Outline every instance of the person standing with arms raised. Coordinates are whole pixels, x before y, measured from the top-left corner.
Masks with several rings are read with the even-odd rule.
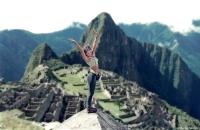
[[[72,43],[75,44],[75,45],[78,49],[79,50],[82,57],[84,61],[88,64],[90,68],[89,69],[89,73],[87,78],[88,90],[87,104],[87,109],[88,113],[94,113],[98,110],[96,108],[92,107],[92,98],[94,94],[95,91],[96,81],[99,80],[100,76],[99,68],[98,63],[98,58],[95,56],[97,44],[97,41],[99,37],[99,33],[94,30],[93,31],[94,35],[94,39],[91,48],[89,44],[87,44],[83,47],[81,47],[79,43],[75,40],[71,38],[68,40]]]

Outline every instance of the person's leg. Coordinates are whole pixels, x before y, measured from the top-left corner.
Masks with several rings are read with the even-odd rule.
[[[91,105],[92,101],[92,98],[94,94],[96,83],[96,79],[95,74],[91,73],[89,73],[88,77],[87,81],[88,79],[88,93],[87,104],[87,108],[91,107],[92,103]]]

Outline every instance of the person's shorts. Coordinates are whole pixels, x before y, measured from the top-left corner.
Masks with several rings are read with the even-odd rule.
[[[99,80],[101,76],[101,74],[99,72],[96,76],[96,80]]]

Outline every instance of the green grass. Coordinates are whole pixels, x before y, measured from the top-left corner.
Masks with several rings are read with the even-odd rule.
[[[89,94],[88,93],[88,90],[83,89],[86,88],[87,88],[87,82],[83,82],[85,81],[81,78],[88,72],[85,70],[78,72],[80,73],[75,74],[71,74],[69,71],[73,69],[60,69],[56,71],[53,71],[57,78],[64,82],[67,82],[67,84],[64,84],[64,89],[67,94],[74,94],[81,93],[85,95]],[[108,99],[108,97],[101,91],[103,90],[98,90],[96,89],[94,94],[94,98],[97,100],[99,100],[99,105],[105,109],[106,110],[110,112],[114,117],[119,118],[119,115],[125,114],[125,112],[121,111],[120,112],[119,106],[117,101],[113,102],[113,101],[106,102],[100,99]],[[85,84],[81,86],[75,86],[72,84]],[[66,74],[66,75],[62,77],[59,75],[64,75],[62,74]]]
[[[121,111],[120,110],[118,102],[112,102],[108,101],[108,102],[103,101],[99,101],[99,105],[101,105],[104,109],[108,111],[116,118],[120,118],[119,115],[125,114],[125,112]]]
[[[66,93],[69,94],[74,94],[81,93],[86,94],[86,91],[88,91],[83,89],[86,87],[86,83],[85,83],[83,78],[82,80],[82,75],[83,77],[86,72],[84,71],[82,71],[77,74],[72,74],[71,75],[70,70],[66,69],[59,69],[61,70],[54,71],[55,76],[60,80],[64,82],[68,82],[63,84],[65,85],[63,87]],[[85,84],[85,85],[74,86],[73,84]],[[59,76],[63,74],[66,74],[66,76],[60,77],[62,76]]]
[[[65,84],[64,87],[65,92],[68,94],[76,94],[81,93],[85,95],[87,92],[87,90],[84,90],[84,87],[86,86],[76,86]]]
[[[23,119],[16,117],[22,114],[22,112],[18,110],[15,109],[10,111],[8,110],[9,111],[0,112],[0,130],[43,130],[45,129],[40,126],[35,124],[32,121],[24,120]]]
[[[97,99],[108,99],[107,95],[106,97],[105,94],[100,90],[95,90],[94,98],[95,97]]]

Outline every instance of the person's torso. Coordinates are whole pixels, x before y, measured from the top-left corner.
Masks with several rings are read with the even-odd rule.
[[[91,59],[87,62],[86,63],[91,67],[96,65],[97,67],[98,65],[98,58],[95,56],[91,57]]]

